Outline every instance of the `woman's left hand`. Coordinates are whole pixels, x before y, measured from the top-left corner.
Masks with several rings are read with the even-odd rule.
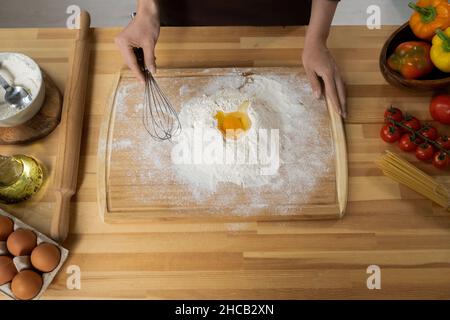
[[[346,117],[346,98],[345,85],[332,55],[326,45],[321,43],[316,42],[312,44],[306,44],[303,53],[302,59],[306,74],[311,84],[315,97],[319,99],[325,94],[326,94],[336,111],[344,118]],[[322,89],[322,85],[320,79],[321,79],[324,85],[324,90]]]

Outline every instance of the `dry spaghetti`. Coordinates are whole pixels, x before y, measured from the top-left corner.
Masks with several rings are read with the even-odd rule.
[[[445,186],[439,183],[433,178],[410,163],[392,152],[386,151],[386,154],[381,157],[376,163],[378,167],[382,170],[384,175],[408,187],[443,207],[449,210],[450,204],[450,197],[449,192]]]

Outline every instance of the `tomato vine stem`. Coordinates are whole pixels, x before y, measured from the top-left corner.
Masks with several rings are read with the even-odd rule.
[[[421,134],[420,131],[424,128],[420,128],[420,129],[416,131],[408,126],[407,126],[400,122],[395,120],[388,116],[387,119],[390,123],[398,127],[405,129],[411,133],[412,133],[413,138],[417,136],[426,142],[431,145],[450,156],[450,150],[448,150],[444,148],[439,144],[435,141],[428,138]]]

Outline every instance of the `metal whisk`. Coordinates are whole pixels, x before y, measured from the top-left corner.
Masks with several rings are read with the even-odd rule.
[[[145,78],[144,107],[143,122],[145,128],[152,138],[160,141],[169,140],[174,137],[181,133],[181,124],[179,120],[177,112],[174,109],[164,93],[159,86],[151,73],[146,67],[144,57],[144,53],[142,48],[134,48],[134,52],[141,70],[144,74]]]

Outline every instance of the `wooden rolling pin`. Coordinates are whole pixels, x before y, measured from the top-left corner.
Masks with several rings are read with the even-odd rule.
[[[90,15],[85,11],[81,11],[80,18],[80,28],[78,29],[66,86],[65,90],[60,128],[60,135],[55,168],[54,184],[55,188],[55,205],[54,212],[51,224],[51,237],[56,241],[61,243],[66,239],[69,230],[70,212],[70,203],[72,196],[76,193],[79,160],[83,122],[84,114],[90,51],[89,39],[90,29]]]

